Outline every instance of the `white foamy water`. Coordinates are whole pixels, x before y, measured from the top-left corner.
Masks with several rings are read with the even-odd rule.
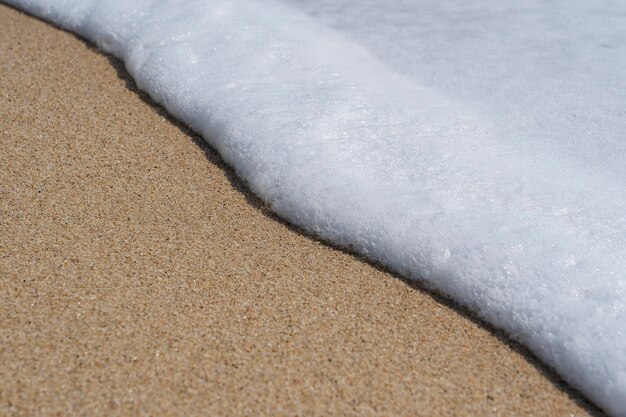
[[[291,222],[327,240],[348,247],[448,295],[519,340],[597,404],[614,415],[626,416],[626,3],[618,1],[574,0],[507,2],[496,1],[330,0],[237,1],[205,0],[2,0],[82,35],[123,60],[138,86],[204,137],[275,212]]]

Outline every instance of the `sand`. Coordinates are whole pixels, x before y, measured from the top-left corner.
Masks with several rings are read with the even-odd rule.
[[[361,260],[309,238],[273,217],[208,147],[138,92],[120,64],[72,35],[0,5],[0,415],[471,415],[583,415],[599,413],[527,352],[453,304]]]

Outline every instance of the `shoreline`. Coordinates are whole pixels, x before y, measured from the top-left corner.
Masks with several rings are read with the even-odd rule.
[[[265,214],[215,154],[137,95],[106,57],[72,35],[1,5],[2,41],[1,113],[9,122],[0,126],[5,139],[0,158],[3,167],[0,271],[3,277],[3,336],[1,409],[16,414],[45,410],[64,412],[209,412],[235,414],[326,413],[379,414],[412,412],[427,415],[454,413],[578,414],[597,412],[571,390],[559,386],[552,373],[513,349],[509,343],[425,292],[347,254],[307,238]]]

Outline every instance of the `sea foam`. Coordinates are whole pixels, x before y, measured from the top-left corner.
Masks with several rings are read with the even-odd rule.
[[[626,51],[626,4],[593,0],[505,3],[492,0],[419,1],[287,0],[158,0],[1,0],[75,32],[122,59],[139,87],[205,138],[264,202],[283,218],[327,240],[360,253],[453,298],[520,341],[598,405],[614,415],[626,416]]]

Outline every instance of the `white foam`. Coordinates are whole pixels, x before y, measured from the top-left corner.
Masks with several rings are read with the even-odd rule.
[[[272,1],[138,0],[2,0],[77,32],[123,60],[140,88],[203,136],[278,215],[332,242],[346,246],[445,293],[521,341],[608,413],[626,417],[626,77],[626,6],[618,2],[576,1],[527,1],[516,5],[494,1],[411,1],[291,0],[284,4]]]

